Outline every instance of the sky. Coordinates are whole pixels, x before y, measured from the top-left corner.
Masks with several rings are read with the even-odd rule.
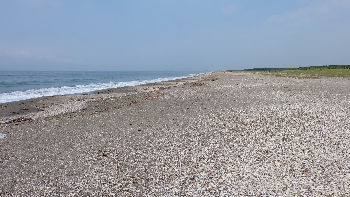
[[[262,67],[293,67],[313,65],[350,64],[350,0],[104,0],[0,0],[0,70],[147,70],[213,71],[217,70]]]

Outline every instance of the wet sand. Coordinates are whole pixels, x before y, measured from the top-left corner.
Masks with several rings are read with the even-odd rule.
[[[0,141],[0,195],[29,196],[89,195],[124,196],[223,196],[270,195],[285,196],[296,195],[319,196],[350,195],[350,80],[341,78],[302,79],[284,78],[243,73],[222,73],[218,72],[175,81],[106,90],[84,95],[55,96],[9,103],[0,105],[0,133],[8,135]]]

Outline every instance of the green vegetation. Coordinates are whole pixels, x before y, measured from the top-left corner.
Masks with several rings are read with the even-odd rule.
[[[247,69],[243,70],[245,71],[264,74],[271,74],[276,76],[287,77],[308,78],[330,77],[349,77],[350,79],[350,65],[330,65],[328,66],[312,66],[308,67],[290,68],[261,68]]]

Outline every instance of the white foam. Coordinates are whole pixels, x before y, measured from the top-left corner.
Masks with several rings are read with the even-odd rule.
[[[103,83],[83,85],[70,86],[56,87],[38,89],[34,89],[23,91],[16,91],[8,93],[0,93],[0,103],[5,103],[15,101],[17,101],[46,96],[65,95],[86,93],[105,89],[139,85],[150,83],[154,83],[159,82],[179,79],[194,76],[196,75],[191,74],[191,75],[179,77],[159,78],[151,80],[136,81],[122,82],[115,82]]]

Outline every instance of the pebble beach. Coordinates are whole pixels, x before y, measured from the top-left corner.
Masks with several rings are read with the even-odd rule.
[[[89,94],[46,97],[22,101],[0,104],[0,179],[0,196],[350,196],[350,80],[345,78],[329,78],[307,79],[279,77],[241,72],[215,72],[179,80],[99,91]]]

